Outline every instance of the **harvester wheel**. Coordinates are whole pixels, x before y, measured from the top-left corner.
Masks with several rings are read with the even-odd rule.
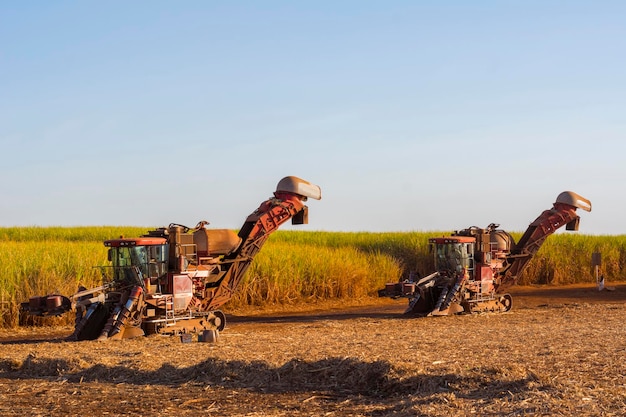
[[[222,311],[218,310],[217,310],[213,312],[216,317],[214,319],[215,325],[216,323],[217,331],[219,331],[220,332],[224,330],[226,323],[226,319],[225,315]]]
[[[499,301],[502,306],[503,306],[503,310],[502,311],[506,312],[510,310],[512,307],[512,298],[510,294],[505,294],[500,297]]]

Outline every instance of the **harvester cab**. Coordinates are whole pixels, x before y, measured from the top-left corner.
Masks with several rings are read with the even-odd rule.
[[[167,254],[169,250],[169,246],[164,238],[146,238],[128,239],[121,237],[120,239],[106,240],[103,244],[109,248],[107,258],[111,265],[107,267],[100,266],[104,282],[116,282],[122,285],[126,284],[141,285],[148,283],[152,280],[157,280],[167,274],[168,268],[168,263]]]
[[[451,237],[431,238],[429,242],[434,253],[434,261],[436,270],[441,274],[447,276],[452,277],[465,272],[472,274],[474,266],[474,254],[475,238],[452,236]]]

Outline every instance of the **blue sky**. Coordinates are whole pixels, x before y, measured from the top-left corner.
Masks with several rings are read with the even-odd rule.
[[[593,202],[592,213],[581,212],[581,233],[626,234],[624,182],[626,178],[626,2],[617,1],[319,1],[315,2],[109,1],[12,2],[0,3],[0,144],[4,153],[0,165],[0,226],[51,225],[116,225],[159,226],[173,222],[191,225],[204,218],[214,227],[238,228],[259,203],[271,195],[282,176],[295,175],[322,186],[323,200],[310,202],[310,223],[304,230],[372,231],[449,230],[498,222],[506,230],[521,231],[565,189],[577,192]]]

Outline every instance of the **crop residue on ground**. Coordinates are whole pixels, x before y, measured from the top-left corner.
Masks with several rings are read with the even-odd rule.
[[[282,319],[234,322],[223,332],[218,343],[181,343],[179,339],[156,336],[112,342],[66,342],[62,339],[72,328],[21,329],[15,334],[2,330],[3,355],[0,361],[0,395],[11,400],[0,404],[1,415],[36,415],[65,416],[89,411],[101,415],[246,415],[283,416],[314,415],[348,416],[555,415],[622,415],[626,413],[626,347],[625,308],[623,303],[547,303],[539,306],[517,308],[508,313],[417,319],[404,318],[395,313],[377,314],[375,309],[360,316],[286,316]]]

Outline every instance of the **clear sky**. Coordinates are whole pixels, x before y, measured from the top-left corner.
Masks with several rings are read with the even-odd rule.
[[[309,202],[310,223],[304,230],[355,231],[451,230],[497,222],[508,231],[522,231],[566,189],[592,200],[593,212],[581,212],[582,234],[626,234],[626,1],[267,1],[7,1],[0,3],[0,226],[97,225],[163,226],[173,222],[192,226],[204,218],[217,228],[238,228],[260,202],[271,196],[279,179],[292,174],[322,186],[323,200]]]

